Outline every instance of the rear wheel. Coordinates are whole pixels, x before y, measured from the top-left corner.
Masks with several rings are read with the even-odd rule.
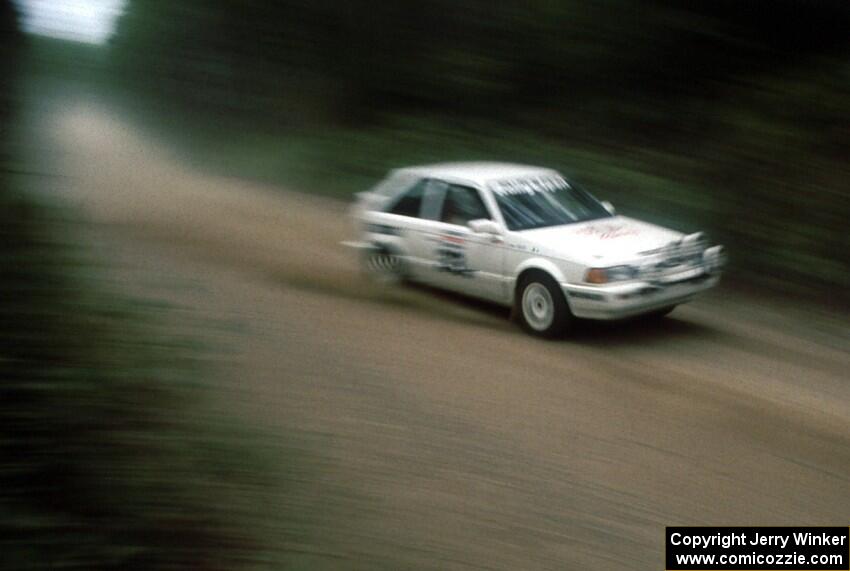
[[[363,270],[369,279],[378,283],[385,284],[395,284],[403,281],[405,275],[404,268],[404,263],[401,257],[395,253],[384,248],[376,248],[368,250],[363,254],[361,262]]]
[[[524,276],[521,280],[517,289],[516,304],[516,314],[523,328],[530,333],[537,336],[549,338],[559,337],[567,331],[573,320],[568,304],[560,287],[550,276],[541,272],[535,272]]]

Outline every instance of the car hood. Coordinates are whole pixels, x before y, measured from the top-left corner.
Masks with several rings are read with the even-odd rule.
[[[660,226],[621,216],[616,216],[611,218],[524,231],[518,234],[526,241],[541,252],[551,256],[571,260],[584,260],[588,262],[601,260],[612,263],[627,261],[646,254],[682,237],[683,234]]]

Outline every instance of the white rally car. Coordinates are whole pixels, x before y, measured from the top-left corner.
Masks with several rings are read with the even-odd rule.
[[[551,338],[567,330],[575,318],[612,320],[646,314],[662,315],[717,283],[723,259],[722,246],[710,247],[702,233],[685,234],[616,214],[611,205],[596,198],[555,171],[545,168],[499,163],[447,163],[394,170],[371,191],[360,193],[353,210],[361,239],[349,244],[362,249],[366,270],[383,279],[411,279],[512,307],[526,331]]]

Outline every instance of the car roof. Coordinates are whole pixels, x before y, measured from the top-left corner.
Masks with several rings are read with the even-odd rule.
[[[461,181],[483,185],[493,180],[513,179],[537,176],[549,176],[558,175],[557,171],[542,167],[510,163],[494,162],[452,162],[415,166],[398,169],[394,172],[401,174],[408,174],[423,177],[430,177],[453,181]]]

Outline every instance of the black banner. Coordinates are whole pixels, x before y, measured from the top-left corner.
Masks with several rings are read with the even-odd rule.
[[[812,571],[850,570],[850,529],[846,527],[666,527],[666,570],[673,571],[725,570],[744,571],[803,570]]]

